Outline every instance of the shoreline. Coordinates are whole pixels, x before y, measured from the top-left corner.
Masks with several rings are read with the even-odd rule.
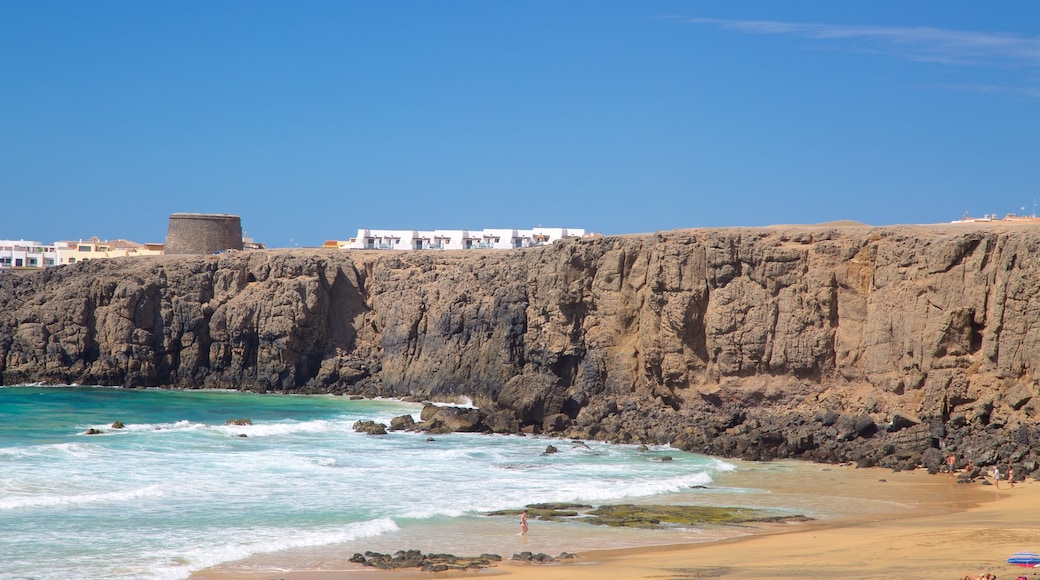
[[[876,468],[861,468],[801,463],[794,477],[771,477],[771,464],[746,464],[723,483],[738,486],[763,480],[771,482],[766,499],[782,504],[795,496],[823,502],[847,502],[850,511],[836,518],[795,524],[766,524],[743,530],[745,535],[701,542],[580,550],[575,561],[541,565],[510,561],[511,554],[501,553],[504,559],[498,566],[477,571],[430,573],[413,569],[389,571],[364,568],[346,562],[351,553],[321,567],[271,565],[271,554],[266,565],[238,567],[230,563],[194,573],[191,580],[239,579],[342,580],[445,578],[483,576],[510,577],[518,580],[730,577],[734,578],[962,578],[968,574],[996,573],[1002,579],[1027,570],[1005,564],[1011,553],[1040,548],[1040,532],[1032,518],[1040,509],[1040,482],[1026,481],[1009,490],[1006,483],[998,490],[980,481],[964,485],[944,474],[931,475],[921,470],[898,472]],[[532,522],[532,534],[538,534],[538,522]],[[293,558],[283,554],[282,562],[291,564]]]

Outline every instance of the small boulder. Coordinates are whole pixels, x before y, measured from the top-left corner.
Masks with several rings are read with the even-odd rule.
[[[484,418],[484,423],[488,429],[495,433],[502,434],[509,434],[516,433],[520,428],[519,423],[511,410],[505,409],[497,409],[487,414]]]
[[[890,425],[888,427],[888,432],[897,432],[910,427],[917,425],[920,421],[901,413],[897,412],[893,413]]]
[[[387,433],[385,424],[375,422],[370,420],[362,420],[355,422],[353,429],[354,431],[364,433],[371,435],[386,435]]]
[[[1035,393],[1032,386],[1028,386],[1025,384],[1018,384],[1007,391],[1004,395],[1004,400],[1012,410],[1019,410],[1024,406],[1034,397]]]
[[[554,446],[550,444],[551,445],[548,445],[543,453],[543,455],[553,454],[558,452],[558,449]]]
[[[525,551],[512,556],[512,560],[534,563],[546,563],[555,561],[556,559],[544,553],[533,553],[529,551]]]
[[[389,429],[392,431],[409,430],[415,426],[415,422],[412,416],[407,414],[392,418]]]
[[[114,429],[123,429],[125,426],[123,422],[119,421],[116,421],[110,426]]]
[[[560,413],[555,413],[546,418],[543,423],[543,430],[546,432],[560,432],[566,429],[571,419],[566,414]]]
[[[251,420],[247,418],[241,418],[237,419],[227,419],[225,423],[226,426],[249,426],[253,424]]]

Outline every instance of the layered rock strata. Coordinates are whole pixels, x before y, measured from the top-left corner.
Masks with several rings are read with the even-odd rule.
[[[789,457],[903,467],[923,464],[935,470],[951,452],[978,465],[1013,462],[1025,474],[1040,467],[1037,370],[1040,366],[1040,227],[1028,225],[955,225],[922,227],[819,226],[681,231],[576,240],[517,251],[413,252],[294,250],[99,260],[32,273],[0,275],[0,369],[4,384],[39,382],[349,394],[446,400],[465,395],[481,406],[486,430],[539,432],[623,442],[670,443],[687,450],[755,459]]]

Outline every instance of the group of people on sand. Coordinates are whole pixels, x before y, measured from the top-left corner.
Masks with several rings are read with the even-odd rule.
[[[1005,473],[1001,473],[999,466],[994,465],[988,474],[992,480],[992,483],[999,491],[1000,487],[1000,481],[1002,477],[1006,480],[1011,488],[1014,488],[1015,480],[1014,467],[1009,464]],[[968,460],[964,467],[964,471],[968,481],[973,481],[978,474],[976,468],[971,460]],[[950,478],[956,471],[956,454],[950,454],[947,458],[947,468]]]

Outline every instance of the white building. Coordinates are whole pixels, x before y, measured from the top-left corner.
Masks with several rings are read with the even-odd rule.
[[[549,244],[565,238],[579,238],[585,236],[585,230],[576,228],[538,228],[527,230],[505,229],[461,230],[434,230],[430,231],[410,230],[387,230],[359,229],[357,236],[347,244],[334,244],[341,249],[395,249],[399,250],[442,249],[454,250],[467,249],[516,249]]]
[[[56,265],[56,255],[54,246],[46,246],[36,241],[16,240],[0,240],[0,270],[19,268],[42,268]]]
[[[163,244],[141,244],[127,240],[101,241],[95,237],[85,241],[59,241],[48,246],[36,241],[17,240],[0,240],[0,270],[17,269],[49,268],[57,265],[70,264],[91,259],[152,255],[161,255],[163,251]]]

